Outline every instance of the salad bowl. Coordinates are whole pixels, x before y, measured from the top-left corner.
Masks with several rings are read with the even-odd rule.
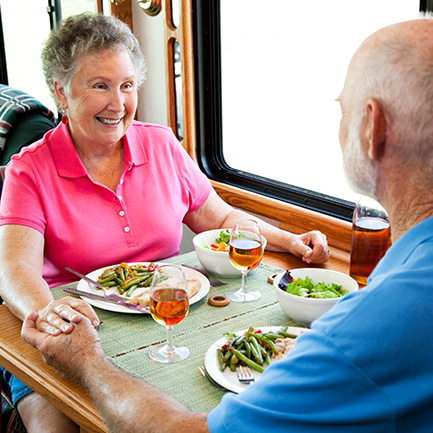
[[[230,262],[228,249],[230,238],[231,229],[213,229],[197,234],[193,239],[193,245],[198,259],[202,266],[209,272],[218,276],[229,278],[241,278],[241,272],[236,269]],[[266,240],[262,235],[262,240],[264,248],[266,247]],[[222,241],[226,244],[226,248],[222,245]]]
[[[315,268],[299,268],[290,270],[290,275],[295,279],[301,279],[305,281],[306,277],[310,278],[313,285],[320,283],[327,285],[337,284],[341,286],[344,291],[341,297],[323,298],[303,297],[285,291],[286,284],[282,281],[285,277],[286,271],[279,274],[275,277],[273,283],[277,299],[282,310],[290,317],[300,323],[308,325],[328,311],[338,303],[340,299],[349,293],[354,292],[359,289],[358,283],[351,277],[343,273],[327,269]],[[281,282],[283,289],[279,286]]]

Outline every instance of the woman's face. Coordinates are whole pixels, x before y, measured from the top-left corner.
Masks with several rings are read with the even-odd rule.
[[[107,50],[100,53],[87,55],[80,61],[77,72],[72,79],[70,88],[67,90],[55,83],[56,92],[63,109],[67,109],[69,121],[68,126],[75,145],[81,148],[85,147],[108,146],[118,143],[133,121],[137,106],[137,99],[136,74],[135,69],[128,53],[124,51],[115,52]]]

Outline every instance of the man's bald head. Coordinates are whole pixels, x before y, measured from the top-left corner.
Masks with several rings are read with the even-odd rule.
[[[374,33],[363,42],[353,57],[349,67],[345,85],[341,96],[342,106],[345,105],[350,117],[362,119],[365,115],[367,101],[371,98],[378,102],[386,120],[387,144],[393,147],[393,151],[408,170],[419,172],[422,166],[422,177],[424,181],[428,178],[433,183],[433,19],[424,18],[391,25]]]

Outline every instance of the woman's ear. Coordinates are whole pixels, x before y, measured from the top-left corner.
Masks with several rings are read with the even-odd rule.
[[[366,120],[364,132],[364,136],[366,140],[368,157],[373,160],[380,159],[383,155],[386,142],[386,119],[382,109],[378,101],[373,98],[369,98],[367,102],[366,113]]]
[[[54,89],[58,100],[64,111],[65,110],[68,108],[67,100],[64,87],[55,81],[54,82]]]

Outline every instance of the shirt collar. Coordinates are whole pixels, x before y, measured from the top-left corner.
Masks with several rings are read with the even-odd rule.
[[[51,134],[50,144],[57,169],[60,176],[70,178],[78,178],[88,175],[87,169],[85,168],[80,159],[70,136],[67,125],[60,123]],[[126,167],[130,168],[131,166],[145,164],[148,160],[143,146],[137,144],[140,143],[136,129],[131,126],[123,138],[124,150],[124,155]]]
[[[401,237],[396,243],[391,246],[385,255],[373,271],[368,279],[368,284],[376,277],[382,274],[386,274],[388,271],[403,265],[418,247],[422,243],[432,238],[433,236],[433,216],[424,220],[412,228]]]

